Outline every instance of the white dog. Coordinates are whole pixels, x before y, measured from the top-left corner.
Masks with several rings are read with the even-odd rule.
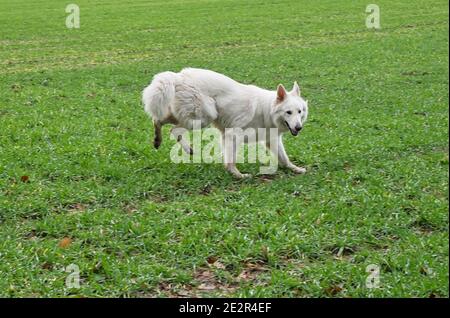
[[[202,129],[212,123],[221,133],[225,141],[225,130],[232,128],[239,128],[244,129],[251,128],[258,129],[263,128],[267,130],[274,128],[279,129],[276,138],[266,138],[266,146],[274,152],[277,157],[279,165],[290,169],[297,173],[304,173],[306,170],[291,163],[285,151],[282,141],[282,133],[289,131],[296,137],[303,127],[308,115],[308,104],[300,95],[300,89],[296,81],[291,92],[287,92],[281,83],[274,92],[251,85],[241,84],[226,76],[209,70],[187,68],[178,73],[165,72],[155,75],[150,85],[143,90],[143,102],[145,106],[145,111],[152,116],[155,130],[154,145],[157,149],[162,142],[161,127],[165,124],[173,124],[172,134],[176,128],[182,127],[191,130],[194,120],[200,121]],[[246,177],[236,167],[236,153],[239,146],[235,143],[224,143],[224,161],[226,169],[239,178]],[[192,154],[191,146],[178,134],[177,139],[185,151]],[[277,147],[270,147],[275,142]]]

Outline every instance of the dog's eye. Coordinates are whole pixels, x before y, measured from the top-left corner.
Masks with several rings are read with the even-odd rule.
[[[292,111],[286,111],[287,114],[290,115],[292,114]]]
[[[301,110],[299,110],[298,112],[300,115],[301,111]]]

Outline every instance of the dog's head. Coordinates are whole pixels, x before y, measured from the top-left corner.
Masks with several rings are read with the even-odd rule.
[[[300,95],[300,89],[296,81],[291,92],[287,92],[283,85],[279,84],[277,88],[277,97],[272,109],[272,118],[274,123],[281,132],[290,131],[292,135],[297,136],[302,129],[305,122],[306,122],[308,114],[308,102],[303,99]]]

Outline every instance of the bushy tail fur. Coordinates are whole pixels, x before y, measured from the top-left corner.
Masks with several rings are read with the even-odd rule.
[[[154,140],[154,147],[158,149],[162,142],[162,137],[161,128],[163,123],[170,115],[171,104],[175,101],[175,86],[178,78],[178,74],[171,72],[164,72],[155,75],[150,85],[145,88],[142,95],[143,102],[145,111],[152,117],[155,131]]]
[[[155,130],[154,146],[158,148],[162,141],[161,126],[167,123],[175,124],[191,131],[194,127],[194,121],[199,121],[202,128],[208,125],[217,118],[218,114],[214,99],[201,93],[192,82],[181,75],[173,72],[164,72],[155,75],[149,86],[145,88],[142,95],[145,111],[152,117]]]
[[[142,95],[143,102],[145,111],[151,116],[154,122],[162,122],[170,116],[170,107],[175,98],[175,86],[178,78],[178,74],[171,72],[163,72],[155,75],[150,85],[145,88]]]

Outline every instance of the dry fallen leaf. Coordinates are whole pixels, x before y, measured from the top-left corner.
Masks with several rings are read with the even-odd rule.
[[[267,271],[267,268],[262,265],[263,264],[255,263],[249,263],[245,264],[246,268],[240,273],[236,279],[236,281],[244,281],[255,280],[262,272]]]
[[[25,175],[24,176],[20,176],[22,177],[20,178],[22,182],[27,183],[29,182],[29,177]]]
[[[248,270],[244,270],[238,275],[237,280],[239,281],[243,280],[245,281],[249,279],[250,277],[251,279],[251,272]]]
[[[208,270],[204,270],[199,272],[198,272],[195,278],[200,283],[197,288],[199,290],[203,290],[203,291],[216,289],[216,286],[217,282],[212,272]]]
[[[210,256],[207,258],[207,262],[210,264],[211,264],[215,263],[218,259],[218,258],[214,256]]]
[[[59,247],[63,248],[67,248],[72,243],[72,239],[68,237],[64,237],[59,243]]]
[[[217,268],[218,269],[225,269],[225,265],[218,261],[218,258],[214,256],[211,256],[207,258],[207,260],[208,266]]]
[[[189,292],[185,290],[180,290],[182,291],[178,291],[177,294],[179,297],[184,297],[182,298],[187,297],[191,296],[190,295]]]
[[[334,296],[340,293],[343,289],[342,285],[333,285],[325,289],[325,291],[328,295],[333,296]]]
[[[213,273],[207,270],[204,270],[202,271],[196,275],[196,278],[199,280],[205,280],[213,278]]]
[[[212,290],[216,289],[216,286],[213,284],[207,283],[203,283],[198,286],[199,291],[200,290]]]
[[[53,266],[52,264],[48,262],[44,262],[41,266],[42,269],[50,270],[54,267]]]
[[[159,290],[164,291],[170,291],[172,288],[173,287],[169,284],[165,282],[160,282],[158,285]]]
[[[233,283],[231,284],[219,280],[214,274],[214,272],[209,269],[200,269],[195,273],[194,278],[195,282],[198,284],[192,291],[188,289],[187,293],[191,296],[194,295],[197,297],[202,297],[202,293],[213,291],[217,291],[223,294],[228,294],[232,292],[236,289],[236,284]],[[216,261],[212,264],[207,264],[211,267],[220,266],[224,266],[219,262]],[[195,290],[201,293],[200,294],[196,294]]]

